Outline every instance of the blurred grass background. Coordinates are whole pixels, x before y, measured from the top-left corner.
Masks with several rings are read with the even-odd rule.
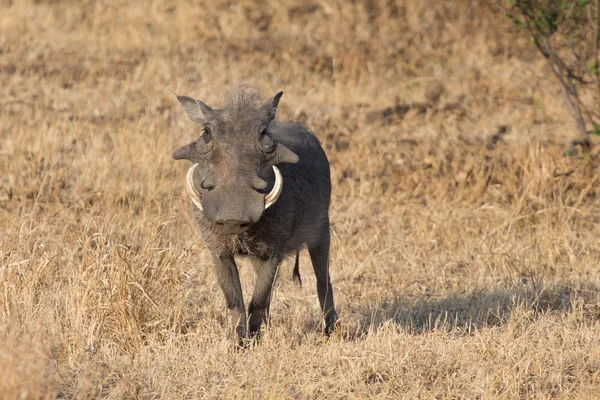
[[[70,399],[321,398],[583,398],[595,399],[600,389],[599,276],[600,252],[599,155],[596,150],[580,159],[565,156],[566,145],[577,131],[548,69],[526,38],[516,35],[498,2],[453,0],[447,2],[396,0],[314,1],[3,1],[0,9],[0,398]],[[260,345],[242,353],[233,349],[224,301],[210,269],[210,261],[190,219],[190,206],[184,187],[185,165],[171,161],[170,153],[197,135],[170,90],[219,106],[225,89],[243,82],[259,87],[267,97],[283,89],[278,118],[307,122],[322,142],[332,163],[332,277],[342,325],[330,340],[322,338],[315,286],[307,256],[302,257],[303,289],[291,284],[292,260],[283,264],[272,306],[273,321]],[[245,294],[249,294],[254,272],[242,261],[241,272]]]

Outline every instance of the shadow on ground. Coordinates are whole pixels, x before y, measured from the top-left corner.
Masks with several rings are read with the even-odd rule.
[[[413,297],[400,294],[380,302],[372,303],[356,309],[345,309],[349,313],[355,313],[358,317],[357,326],[351,324],[344,329],[348,333],[349,339],[362,337],[387,325],[393,324],[413,334],[420,334],[438,330],[449,331],[453,330],[469,333],[485,327],[500,326],[507,323],[514,312],[520,310],[526,313],[532,318],[536,318],[540,315],[551,312],[562,313],[570,313],[576,308],[582,310],[588,318],[600,319],[600,289],[586,284],[558,284],[553,286],[533,287],[524,285],[517,287],[500,290],[474,292],[466,295],[452,295],[437,299],[420,299],[410,302]]]

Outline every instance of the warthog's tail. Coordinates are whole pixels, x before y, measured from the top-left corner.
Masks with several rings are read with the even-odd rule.
[[[293,279],[294,283],[300,287],[302,287],[302,283],[300,274],[299,269],[299,254],[300,250],[298,249],[296,252],[296,256],[295,265],[293,271]]]

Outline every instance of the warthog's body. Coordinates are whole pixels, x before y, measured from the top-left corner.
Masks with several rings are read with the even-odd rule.
[[[206,245],[211,251],[218,280],[232,315],[239,340],[259,333],[262,321],[267,319],[273,284],[278,266],[287,254],[296,254],[306,244],[316,274],[318,295],[325,320],[325,332],[330,333],[337,319],[328,269],[330,238],[328,213],[331,188],[329,164],[321,145],[312,132],[300,123],[274,121],[275,113],[281,93],[262,105],[256,94],[239,89],[229,94],[227,107],[221,110],[213,110],[201,102],[187,97],[178,97],[191,119],[203,125],[206,129],[198,140],[174,152],[174,159],[186,158],[196,163],[190,173],[189,189],[197,205],[193,206],[195,219]],[[234,257],[239,255],[251,257],[257,277],[247,319],[243,301],[242,290]],[[275,175],[279,170],[284,184],[278,192]],[[299,281],[297,265],[293,273]],[[275,202],[269,201],[276,191]]]

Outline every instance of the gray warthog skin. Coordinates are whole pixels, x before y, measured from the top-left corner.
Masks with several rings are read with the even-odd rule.
[[[215,272],[233,320],[233,325],[240,343],[258,334],[263,320],[267,322],[273,284],[278,267],[286,255],[297,254],[303,246],[307,247],[317,280],[317,290],[325,325],[325,333],[330,335],[337,319],[329,273],[330,227],[329,210],[331,187],[329,162],[323,149],[314,134],[301,123],[275,121],[275,114],[282,92],[263,103],[258,93],[242,87],[228,92],[224,109],[213,109],[198,100],[183,96],[177,97],[194,123],[199,139],[173,152],[173,159],[186,159],[198,164],[192,175],[193,186],[199,194],[202,210],[193,204],[193,214],[204,242],[212,254]],[[249,256],[256,274],[254,291],[246,314],[235,256]],[[265,209],[265,196],[275,186],[274,166],[278,167],[283,178],[283,186],[278,199],[270,208]],[[294,275],[295,281],[301,281],[296,261]]]

